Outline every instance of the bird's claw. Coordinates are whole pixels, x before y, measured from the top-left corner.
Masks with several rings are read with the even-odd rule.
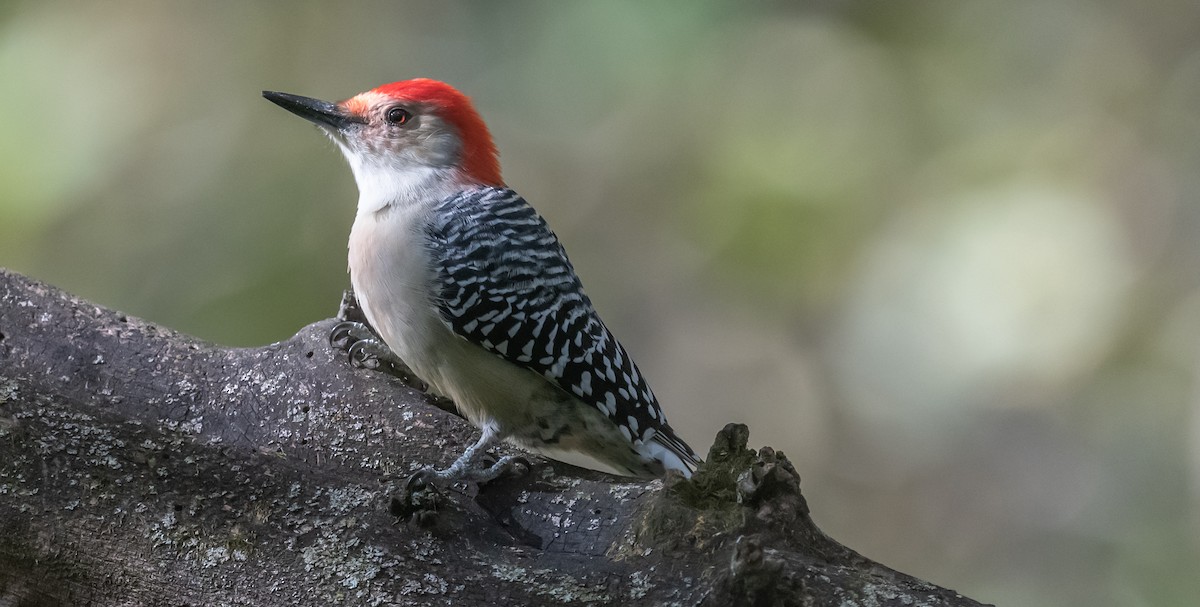
[[[346,351],[353,367],[386,371],[401,378],[421,391],[427,391],[427,385],[416,379],[411,370],[377,335],[369,325],[355,321],[344,321],[337,324],[329,331],[329,342],[331,347],[338,350]]]
[[[368,325],[355,321],[344,321],[337,324],[330,330],[329,337],[330,346],[339,350],[347,351],[356,343],[365,340],[369,340],[376,339],[375,334]]]
[[[392,353],[383,343],[373,339],[363,339],[350,345],[348,352],[349,359],[353,367],[376,370],[384,364],[384,358]]]

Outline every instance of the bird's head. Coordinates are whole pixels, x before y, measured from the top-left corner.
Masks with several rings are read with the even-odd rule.
[[[453,181],[460,185],[503,186],[497,152],[486,125],[467,96],[448,84],[431,79],[419,78],[386,84],[337,103],[283,93],[263,91],[265,98],[321,127],[339,146],[349,162],[364,196],[368,188],[383,189],[378,195],[387,197],[389,188],[399,191],[415,187],[428,180]]]

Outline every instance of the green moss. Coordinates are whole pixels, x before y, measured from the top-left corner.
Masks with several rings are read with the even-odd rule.
[[[682,503],[697,510],[734,510],[738,505],[737,478],[752,465],[758,454],[747,447],[749,431],[745,424],[728,424],[717,436],[706,460],[690,479],[681,480],[670,486],[669,492]]]
[[[719,432],[706,460],[690,479],[673,478],[661,497],[649,503],[642,515],[634,545],[629,547],[636,553],[640,546],[670,547],[683,543],[701,549],[727,532],[744,527],[747,511],[738,503],[737,478],[755,462],[756,453],[746,447],[749,434],[748,428],[742,424],[730,424]]]

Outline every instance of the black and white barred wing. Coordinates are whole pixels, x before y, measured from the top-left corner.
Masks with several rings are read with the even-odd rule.
[[[432,255],[442,283],[442,299],[438,303],[443,320],[457,334],[514,363],[532,369],[607,415],[632,442],[657,441],[693,467],[699,461],[693,451],[670,430],[654,395],[634,363],[597,315],[560,243],[539,214],[516,193],[508,189],[486,188],[468,191],[442,201],[428,230]]]

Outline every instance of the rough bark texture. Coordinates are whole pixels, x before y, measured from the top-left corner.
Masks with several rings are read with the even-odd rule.
[[[76,299],[17,274],[0,270],[0,606],[117,605],[857,605],[978,605],[970,599],[875,564],[824,535],[812,522],[794,468],[779,452],[748,450],[745,426],[726,426],[695,480],[631,481],[530,457],[533,472],[520,479],[502,479],[477,490],[459,486],[442,494],[435,513],[422,524],[397,518],[389,509],[392,488],[425,463],[447,465],[474,437],[471,427],[395,377],[352,367],[326,343],[332,321],[315,322],[285,342],[248,350],[215,346]]]

